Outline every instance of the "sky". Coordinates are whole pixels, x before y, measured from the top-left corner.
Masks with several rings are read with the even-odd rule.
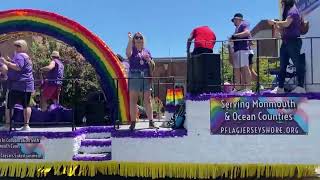
[[[57,13],[76,21],[100,37],[115,53],[124,55],[128,39],[127,32],[142,32],[146,38],[146,46],[151,52],[154,57],[180,57],[186,55],[186,41],[190,34],[193,28],[203,25],[207,25],[212,28],[216,35],[218,40],[226,40],[234,31],[234,26],[230,20],[236,12],[241,12],[246,20],[250,23],[252,28],[261,20],[279,18],[279,11],[278,0],[174,0],[140,0],[136,1],[120,0],[6,0],[2,0],[0,10],[4,10],[22,8],[38,9]]]

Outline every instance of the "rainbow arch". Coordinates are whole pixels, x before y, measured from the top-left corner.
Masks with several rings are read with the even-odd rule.
[[[78,52],[82,54],[95,69],[101,79],[101,85],[109,101],[114,103],[111,107],[117,107],[114,115],[118,116],[120,120],[125,121],[129,120],[129,108],[128,87],[127,82],[125,79],[125,73],[119,60],[111,50],[100,38],[78,23],[60,15],[53,13],[39,10],[25,9],[15,9],[17,10],[0,11],[0,34],[16,32],[22,32],[26,31],[39,33],[54,37],[76,48]],[[119,79],[118,82],[114,79]]]

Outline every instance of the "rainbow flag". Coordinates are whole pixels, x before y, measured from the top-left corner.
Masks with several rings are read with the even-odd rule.
[[[184,102],[183,89],[181,88],[177,88],[175,89],[167,89],[166,98],[166,105],[175,105],[182,104]]]

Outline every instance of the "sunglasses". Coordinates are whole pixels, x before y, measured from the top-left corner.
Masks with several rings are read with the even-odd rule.
[[[15,47],[22,47],[19,45],[15,45]]]
[[[143,37],[141,36],[136,36],[134,37],[137,41],[138,39],[143,40]]]

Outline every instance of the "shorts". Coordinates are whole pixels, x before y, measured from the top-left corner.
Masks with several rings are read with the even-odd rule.
[[[197,55],[207,53],[213,53],[213,50],[208,48],[197,47],[199,48],[194,48],[193,53],[192,51],[192,55]]]
[[[61,90],[61,85],[55,84],[51,84],[45,83],[42,88],[42,98],[45,100],[55,100],[59,99],[59,97]]]
[[[8,94],[7,107],[9,109],[13,109],[16,104],[18,104],[22,105],[24,109],[28,107],[30,107],[31,92],[25,92],[13,90],[10,90]]]
[[[129,74],[129,89],[130,91],[143,92],[150,91],[151,89],[151,82],[152,80],[148,78],[146,80],[145,77],[150,77],[149,72],[148,70],[141,71],[137,70],[138,71],[130,71]]]
[[[241,68],[247,66],[249,66],[249,51],[247,50],[239,50],[234,53],[233,62],[233,67],[236,68]]]

